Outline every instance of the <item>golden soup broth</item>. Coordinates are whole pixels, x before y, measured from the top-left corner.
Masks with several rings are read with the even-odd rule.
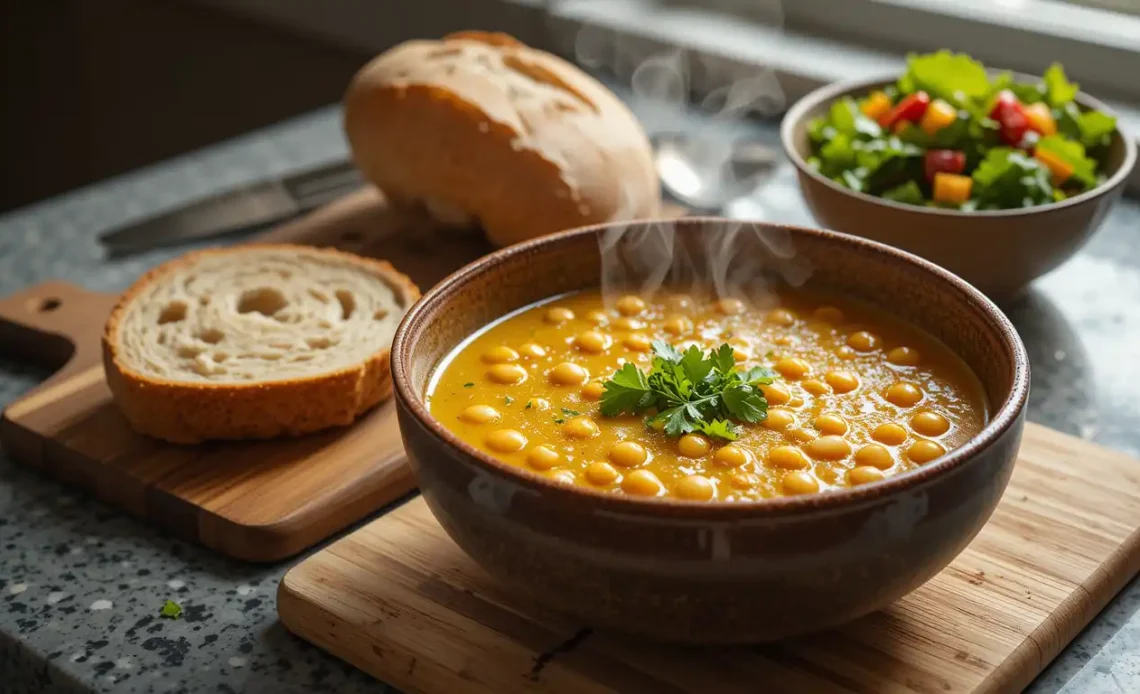
[[[756,310],[735,299],[705,301],[674,294],[647,300],[634,296],[619,297],[607,311],[599,291],[568,295],[519,311],[494,323],[457,348],[434,374],[427,397],[431,413],[464,441],[502,461],[563,482],[614,493],[698,500],[740,501],[818,492],[873,482],[929,462],[970,439],[984,426],[987,416],[984,393],[976,377],[958,357],[930,335],[886,313],[861,304],[799,292],[781,295],[777,305]],[[648,372],[652,363],[651,340],[661,339],[682,349],[693,343],[707,350],[726,342],[733,345],[740,367],[769,366],[778,373],[774,384],[765,387],[769,418],[758,424],[743,424],[734,443],[693,433],[676,439],[647,427],[643,415],[602,416],[598,408],[604,383],[627,360]]]

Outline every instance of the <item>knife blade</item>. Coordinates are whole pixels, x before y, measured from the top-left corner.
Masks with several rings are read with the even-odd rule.
[[[114,253],[135,252],[166,245],[209,238],[283,221],[321,206],[361,186],[364,180],[350,161],[337,161],[276,179],[256,182],[190,203],[177,209],[140,220],[102,234],[98,240]]]

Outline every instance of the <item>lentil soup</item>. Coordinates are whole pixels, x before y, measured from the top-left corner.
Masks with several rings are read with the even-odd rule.
[[[464,441],[502,461],[560,481],[619,494],[733,502],[828,491],[873,482],[932,461],[976,435],[987,421],[986,400],[980,382],[959,357],[930,335],[878,309],[863,304],[805,292],[782,293],[775,304],[756,309],[740,299],[704,300],[680,293],[647,299],[627,294],[607,309],[599,291],[585,291],[555,298],[505,316],[464,342],[437,368],[428,387],[427,402],[433,415]],[[653,368],[655,340],[684,350],[693,344],[707,351],[729,344],[737,371],[768,366],[772,382],[757,382],[768,410],[755,423],[733,419],[734,440],[697,431],[671,436],[661,424],[647,425],[649,412],[602,415],[600,400],[610,397],[606,383],[628,362],[647,374]]]

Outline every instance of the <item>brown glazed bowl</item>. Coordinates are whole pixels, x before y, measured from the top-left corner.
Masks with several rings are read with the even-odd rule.
[[[465,338],[507,313],[555,295],[600,286],[600,243],[606,224],[560,233],[500,250],[456,272],[425,295],[407,314],[393,339],[392,362],[399,422],[404,445],[428,506],[453,540],[490,574],[542,602],[600,626],[671,641],[696,643],[763,642],[838,625],[883,607],[927,581],[948,564],[981,529],[998,502],[1011,474],[1022,433],[1029,382],[1028,356],[1013,327],[996,306],[974,288],[935,265],[888,246],[829,231],[746,223],[741,256],[761,256],[766,235],[778,235],[811,270],[805,286],[878,304],[931,333],[964,358],[986,388],[992,417],[981,433],[965,445],[921,468],[855,489],[746,503],[697,502],[617,495],[555,482],[496,460],[464,443],[428,412],[424,396],[434,369]],[[676,244],[701,263],[702,238],[742,224],[718,219],[690,218],[674,221]],[[634,232],[655,222],[634,222]]]
[[[817,89],[800,100],[786,113],[781,130],[783,147],[796,168],[802,193],[816,220],[825,227],[892,245],[923,257],[955,273],[999,303],[1016,297],[1034,280],[1062,264],[1085,244],[1119,196],[1138,157],[1134,138],[1117,130],[1113,135],[1105,164],[1108,180],[1097,188],[1061,202],[1021,209],[971,212],[912,206],[853,191],[819,174],[806,164],[810,155],[809,122],[827,112],[833,102],[844,96],[861,97],[896,81],[892,78],[834,84]],[[1104,104],[1081,92],[1075,99],[1081,108],[1112,112]],[[1014,74],[1018,82],[1034,82],[1038,78]]]

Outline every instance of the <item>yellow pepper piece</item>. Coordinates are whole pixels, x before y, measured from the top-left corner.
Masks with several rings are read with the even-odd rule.
[[[935,174],[933,185],[933,198],[936,202],[962,204],[969,199],[972,187],[972,178],[968,176],[939,172]]]
[[[873,120],[877,121],[890,110],[891,106],[890,98],[883,91],[876,91],[871,94],[861,103],[860,107],[865,116]]]
[[[1024,107],[1024,113],[1029,124],[1030,129],[1035,131],[1043,136],[1054,135],[1057,131],[1057,124],[1048,105],[1043,102],[1040,102]]]
[[[920,122],[920,127],[929,135],[933,135],[942,129],[950,125],[956,121],[958,117],[958,112],[952,105],[941,99],[936,99],[929,105]]]
[[[1050,151],[1038,149],[1035,153],[1035,158],[1044,164],[1051,171],[1053,185],[1058,186],[1062,185],[1073,174],[1073,168]]]

